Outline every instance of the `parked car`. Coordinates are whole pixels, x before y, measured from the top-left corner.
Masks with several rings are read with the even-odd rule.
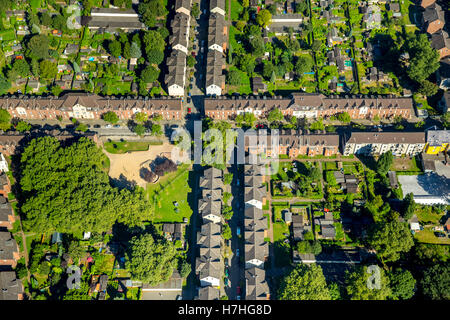
[[[97,124],[93,126],[95,127],[93,128],[101,128],[101,125]]]
[[[228,277],[229,275],[229,273],[228,268],[225,268],[225,276]]]
[[[191,112],[191,108],[189,106],[187,109],[188,114],[192,113]]]
[[[114,128],[118,128],[122,127],[118,124],[114,125]]]
[[[435,236],[438,237],[445,237],[445,234],[440,232],[435,232]]]
[[[205,41],[206,40],[202,40],[201,43],[201,47],[204,47]]]
[[[194,77],[191,77],[190,80],[190,82],[193,82],[194,81]]]
[[[240,248],[236,249],[236,256],[239,257],[239,249]]]
[[[193,87],[192,83],[190,83],[189,86],[190,89],[194,88]]]
[[[239,294],[237,297],[237,300],[241,300],[241,298]]]
[[[227,286],[228,286],[228,278],[224,278],[224,285]]]
[[[191,98],[189,96],[187,99],[187,103],[190,103],[191,102]]]
[[[240,286],[237,286],[237,295],[239,296],[241,294],[241,290]]]
[[[108,124],[104,127],[107,128],[111,128],[113,126],[110,124]]]
[[[193,48],[195,51],[197,48],[197,47],[194,43]]]
[[[228,258],[225,258],[224,261],[225,267],[228,267]]]
[[[241,231],[239,226],[237,226],[236,233],[238,236],[241,234]]]

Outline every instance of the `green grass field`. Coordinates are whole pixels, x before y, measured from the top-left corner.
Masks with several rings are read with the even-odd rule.
[[[188,194],[192,191],[188,184],[189,174],[189,165],[184,164],[175,172],[170,173],[161,178],[157,184],[148,184],[147,191],[150,199],[153,203],[154,213],[155,213],[154,222],[182,222],[184,217],[189,218],[192,214],[192,210],[188,202]],[[179,207],[175,207],[174,202],[178,202],[178,206]],[[175,212],[176,208],[178,208],[179,212]]]
[[[148,142],[134,142],[122,141],[124,142],[116,141],[110,141],[112,142],[108,142],[104,143],[104,147],[107,152],[115,154],[122,154],[131,151],[147,151],[149,147],[150,143]]]
[[[434,235],[434,231],[430,228],[423,228],[425,229],[418,232],[413,236],[418,240],[418,241],[423,243],[440,244],[450,244],[450,239],[447,237],[437,237]]]

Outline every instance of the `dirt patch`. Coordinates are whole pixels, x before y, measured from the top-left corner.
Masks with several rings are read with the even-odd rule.
[[[416,170],[416,169],[411,158],[396,158],[398,159],[394,159],[392,167],[393,170],[398,171],[411,171]]]
[[[144,166],[148,166],[151,162],[159,156],[164,156],[170,159],[171,157],[171,152],[174,147],[175,146],[165,142],[163,145],[151,145],[148,151],[139,151],[122,154],[112,154],[104,151],[110,160],[109,176],[119,182],[126,180],[129,182],[135,181],[140,187],[146,187],[147,182],[141,178],[139,173],[141,168]]]

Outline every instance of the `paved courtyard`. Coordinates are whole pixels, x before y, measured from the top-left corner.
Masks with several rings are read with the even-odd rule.
[[[399,175],[398,179],[401,184],[404,196],[405,195],[412,192],[415,197],[419,196],[419,198],[424,196],[433,197],[442,197],[446,198],[448,204],[450,201],[450,179],[444,176],[437,174],[433,172],[421,175]]]

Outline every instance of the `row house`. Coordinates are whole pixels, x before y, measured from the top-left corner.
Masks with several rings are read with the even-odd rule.
[[[146,113],[150,117],[157,114],[161,115],[165,120],[177,120],[182,119],[182,104],[181,99],[176,99],[165,97],[156,98],[140,97],[114,97],[108,96],[102,97],[94,94],[84,93],[67,93],[59,97],[48,96],[50,97],[15,95],[9,95],[0,97],[0,108],[6,109],[10,113],[13,118],[18,118],[30,120],[39,119],[56,119],[60,117],[64,119],[76,118],[79,119],[101,119],[104,113],[111,111],[115,112],[120,119],[125,120],[132,119],[135,113],[140,112]]]
[[[203,175],[199,180],[199,188],[201,192],[201,197],[198,204],[198,211],[202,219],[202,224],[201,229],[197,234],[197,243],[199,250],[199,254],[196,260],[195,272],[199,279],[201,286],[195,299],[202,300],[218,299],[220,294],[219,289],[223,275],[224,267],[224,262],[222,256],[223,239],[221,234],[222,210],[222,196],[224,188],[223,179],[223,171],[216,168],[209,168],[204,171]]]
[[[43,132],[34,132],[30,135],[26,135],[18,133],[19,132],[11,131],[6,133],[0,134],[0,151],[1,153],[9,156],[15,154],[16,150],[21,147],[27,144],[30,140],[34,138],[48,135],[56,138],[57,140],[62,141],[76,139],[80,137],[86,137],[90,139],[96,143],[98,143],[98,136],[93,132],[85,132],[81,134],[78,133],[74,134],[64,130],[48,130]],[[4,194],[6,193],[8,187],[5,187],[5,183],[3,179]]]
[[[196,258],[196,271],[199,276],[199,279],[202,287],[219,287],[221,278],[223,273],[224,263],[222,257],[221,250],[223,243],[223,239],[221,235],[220,225],[210,222],[209,222],[202,225],[200,230],[197,234],[197,244],[199,247],[199,257]]]
[[[175,3],[175,15],[170,25],[171,27],[171,34],[169,38],[169,42],[172,51],[166,61],[168,72],[165,77],[165,82],[167,86],[168,94],[175,97],[183,97],[185,93],[187,58],[189,43],[190,20],[191,0],[177,0]]]
[[[11,233],[7,231],[0,231],[0,266],[7,266],[13,268],[15,268],[20,257],[19,254],[19,248],[15,239],[13,238]]]
[[[348,113],[352,119],[372,119],[377,115],[383,119],[393,119],[396,115],[406,119],[410,119],[413,111],[412,97],[396,97],[391,95],[380,97],[359,95],[349,96],[331,96],[327,97],[321,94],[307,93],[292,93],[290,97],[283,97],[279,96],[269,97],[265,96],[259,97],[252,96],[246,97],[239,96],[227,97],[223,96],[219,97],[207,97],[204,101],[204,115],[213,119],[224,120],[235,117],[237,115],[247,113],[252,113],[258,118],[265,118],[272,109],[279,109],[286,116],[294,116],[298,118],[309,118],[313,119],[322,117],[326,119],[344,112]]]
[[[227,47],[228,29],[226,24],[224,15],[216,11],[213,11],[213,2],[211,2],[211,11],[209,19],[207,46],[208,46],[205,83],[206,95],[211,96],[220,96],[225,89],[225,75],[222,73],[226,66],[225,58],[224,54]]]
[[[176,13],[170,25],[171,26],[172,34],[169,38],[169,43],[172,49],[182,51],[186,54],[188,54],[189,36],[190,20],[190,16],[184,13],[180,12]]]
[[[225,88],[225,76],[222,71],[226,68],[225,58],[221,52],[214,50],[209,50],[207,54],[206,75],[206,95],[213,95],[220,96]]]
[[[291,158],[295,158],[300,155],[315,156],[319,155],[330,156],[339,154],[340,135],[336,134],[330,134],[323,132],[312,134],[308,130],[304,131],[300,130],[280,130],[277,141],[272,146],[272,139],[276,139],[276,136],[267,136],[266,143],[260,143],[256,140],[256,133],[245,135],[245,150],[252,154],[263,154],[269,158],[277,157],[280,155],[286,155]],[[250,136],[255,136],[252,140]]]
[[[168,58],[167,57],[166,63],[168,70],[168,72],[165,77],[165,82],[167,86],[168,90],[168,95],[176,97],[180,97],[184,96],[185,91],[186,73],[186,61],[187,55],[182,51],[177,50],[173,50]]]
[[[249,164],[247,159],[247,162],[244,166],[244,199],[245,203],[244,220],[244,246],[246,293],[246,300],[268,300],[270,296],[265,273],[264,264],[269,254],[268,243],[264,240],[267,236],[268,223],[267,218],[263,214],[262,207],[266,200],[267,192],[265,183],[264,165],[258,164]]]
[[[379,155],[388,151],[392,152],[394,156],[399,156],[404,155],[413,156],[418,154],[423,151],[426,143],[425,138],[425,132],[352,132],[348,140],[345,142],[344,151],[345,156],[353,154],[374,155]]]
[[[0,196],[0,228],[6,228],[10,231],[13,227],[14,222],[16,221],[13,210],[10,204],[4,196]]]

